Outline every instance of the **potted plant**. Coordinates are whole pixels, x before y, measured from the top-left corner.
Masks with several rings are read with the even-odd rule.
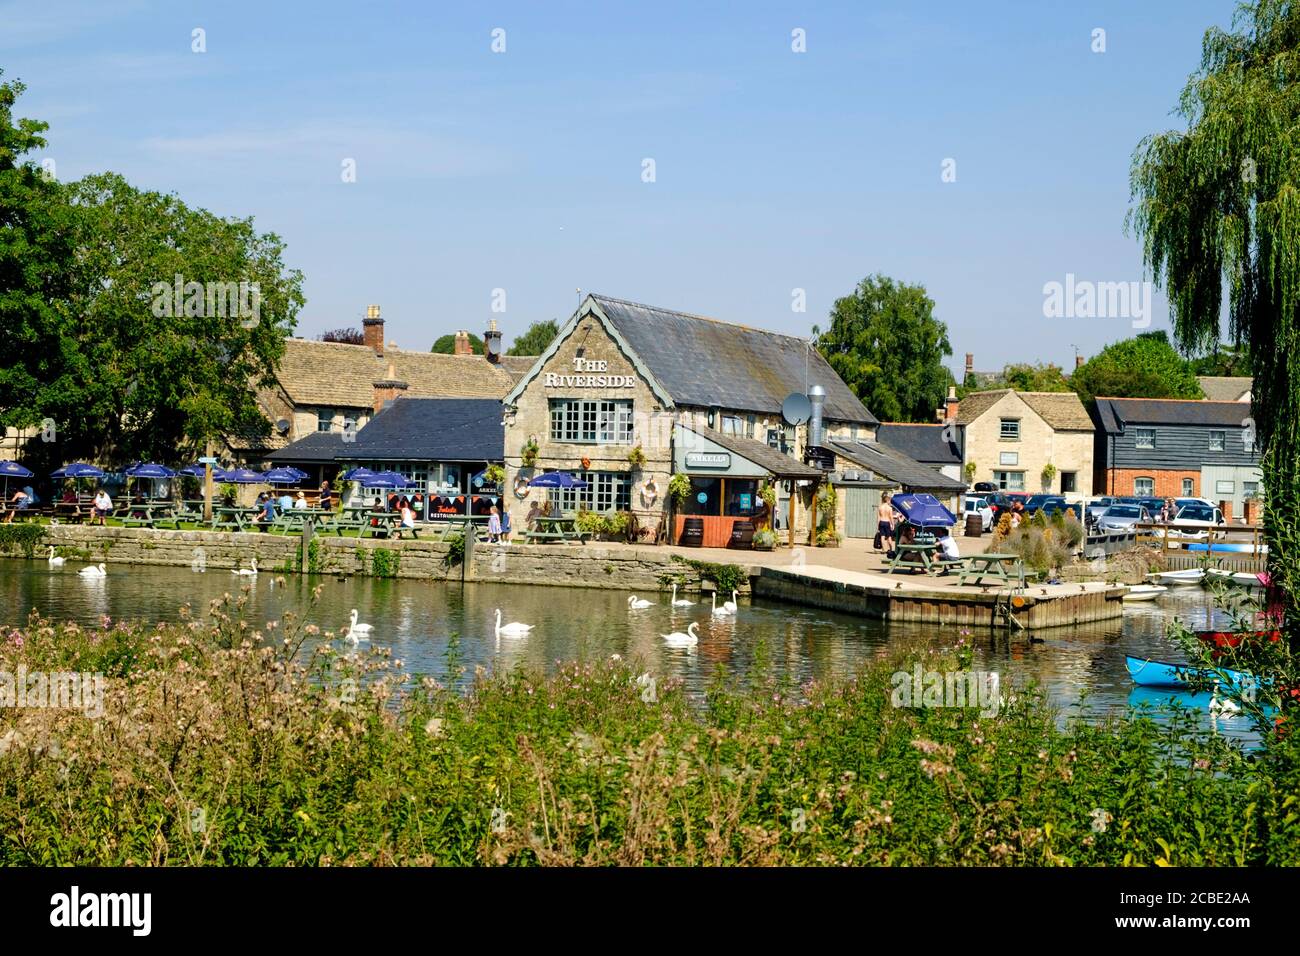
[[[530,436],[524,445],[521,450],[521,461],[524,467],[531,467],[535,464],[540,449],[535,437]]]
[[[755,550],[770,551],[774,550],[777,544],[777,537],[775,532],[768,528],[764,528],[755,532],[752,541],[752,545]]]
[[[629,462],[633,468],[641,468],[646,464],[647,458],[641,445],[642,444],[638,444],[628,452],[628,458]]]
[[[821,547],[833,548],[839,546],[842,540],[842,536],[832,527],[828,527],[818,532],[815,539],[816,546]]]
[[[678,507],[682,506],[690,495],[691,487],[689,476],[679,473],[673,475],[669,482],[669,492],[676,506]]]
[[[972,460],[967,462],[964,466],[963,470],[967,484],[972,483],[977,471],[977,467],[976,462]]]
[[[503,465],[497,464],[490,464],[484,471],[484,477],[485,481],[492,485],[499,486],[505,481],[505,469]]]
[[[1044,490],[1050,490],[1052,482],[1057,472],[1056,468],[1053,464],[1049,463],[1042,468],[1041,476]]]

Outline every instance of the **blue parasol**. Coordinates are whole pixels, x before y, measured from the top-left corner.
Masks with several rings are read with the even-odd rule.
[[[32,477],[33,473],[28,469],[16,462],[7,460],[5,461],[0,461],[0,476],[6,477],[27,478]]]
[[[923,494],[902,494],[891,496],[891,502],[905,517],[908,522],[917,527],[953,527],[956,523],[956,517],[932,495]]]
[[[83,463],[71,463],[51,473],[52,478],[66,479],[89,478],[104,478],[104,472],[95,466]]]
[[[194,477],[200,479],[205,478],[205,466],[199,462],[188,466],[180,470],[179,474]],[[212,470],[214,481],[224,481],[226,473],[220,468],[214,465]]]
[[[406,477],[391,471],[385,471],[361,477],[360,481],[363,488],[389,488],[393,489],[411,487],[411,482]]]
[[[265,482],[272,484],[297,484],[301,482],[302,478],[295,469],[281,468],[276,468],[263,473],[262,478]]]
[[[132,478],[157,479],[167,479],[175,477],[175,472],[165,466],[154,463],[139,463],[126,468],[123,475]]]
[[[570,488],[579,489],[588,487],[588,483],[565,472],[554,471],[545,473],[534,478],[528,483],[528,487],[547,488]]]
[[[262,475],[247,468],[237,468],[225,473],[222,478],[222,481],[230,483],[243,484],[262,483],[264,479]]]

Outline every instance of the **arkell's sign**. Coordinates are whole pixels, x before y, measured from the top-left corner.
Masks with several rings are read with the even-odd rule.
[[[687,468],[714,469],[725,469],[731,467],[730,453],[687,452],[685,456],[685,464]]]
[[[585,374],[564,375],[547,372],[544,378],[544,387],[632,388],[635,384],[635,375]],[[598,373],[607,373],[607,361],[576,358],[573,361],[575,372]]]

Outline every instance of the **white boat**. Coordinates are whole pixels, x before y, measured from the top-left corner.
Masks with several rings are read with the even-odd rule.
[[[1186,570],[1161,572],[1153,576],[1162,584],[1176,586],[1197,586],[1202,582],[1205,572],[1201,569],[1188,569]]]
[[[1121,599],[1126,602],[1151,601],[1168,591],[1168,587],[1155,585],[1134,585],[1129,587]]]
[[[1260,588],[1264,586],[1256,574],[1245,572],[1231,572],[1220,569],[1208,569],[1206,573],[1211,577],[1219,579],[1230,579],[1243,587]]]

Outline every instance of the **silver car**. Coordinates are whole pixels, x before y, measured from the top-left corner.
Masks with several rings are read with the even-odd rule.
[[[1131,533],[1135,531],[1137,523],[1150,523],[1152,519],[1146,508],[1135,504],[1113,504],[1105,510],[1098,519],[1097,524],[1098,530],[1103,533]]]

